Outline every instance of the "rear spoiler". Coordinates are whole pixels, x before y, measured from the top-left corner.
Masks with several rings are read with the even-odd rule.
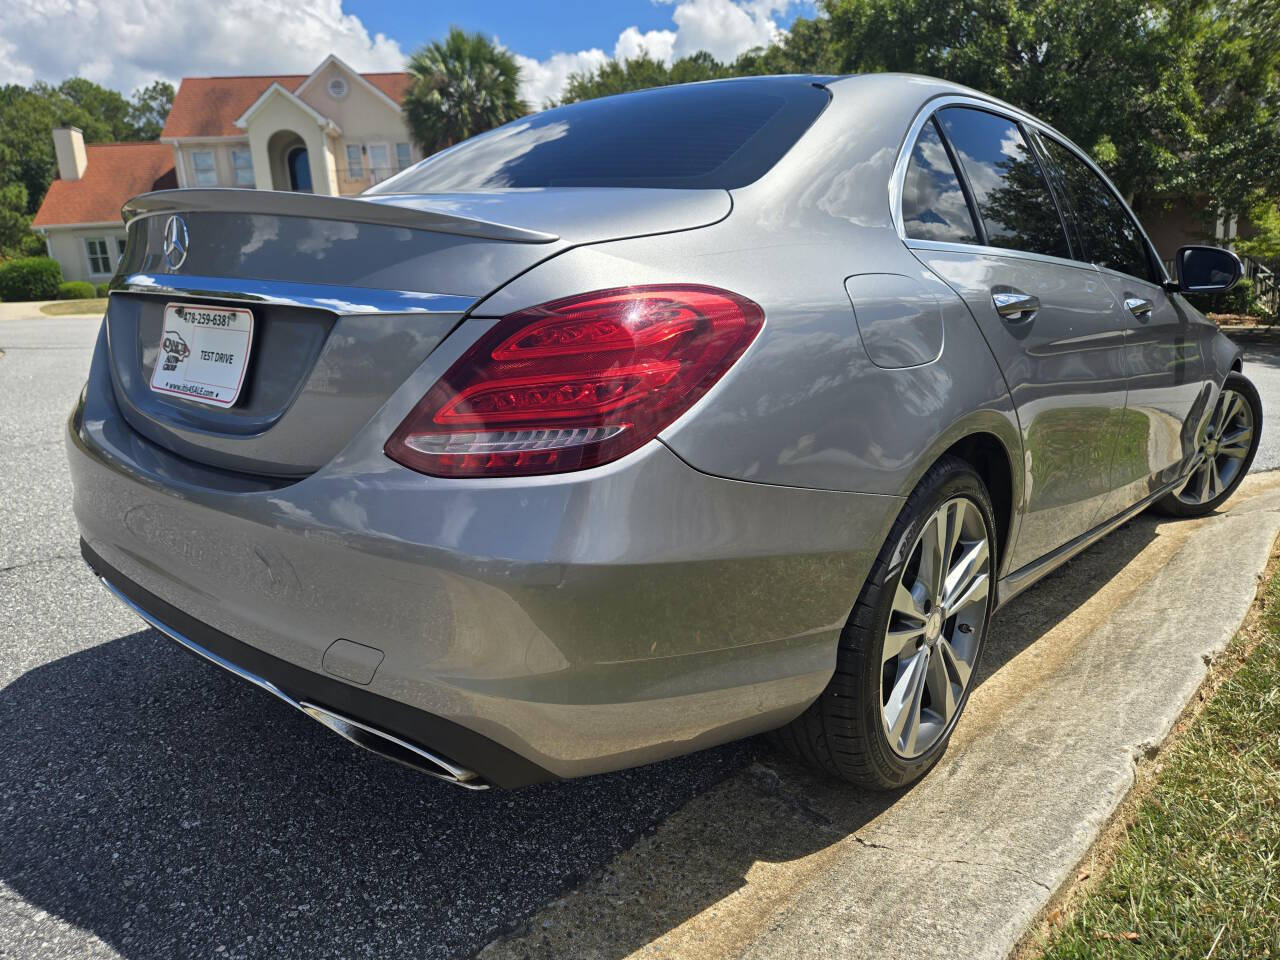
[[[121,210],[125,223],[139,217],[200,211],[301,217],[392,226],[485,239],[523,243],[550,243],[559,239],[558,235],[522,227],[498,223],[449,211],[447,198],[434,203],[431,196],[388,196],[375,199],[339,197],[293,192],[247,189],[216,188],[164,190],[141,195],[127,202]]]

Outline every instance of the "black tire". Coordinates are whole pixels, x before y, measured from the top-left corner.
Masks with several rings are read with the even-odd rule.
[[[1252,439],[1247,453],[1233,477],[1216,496],[1201,502],[1190,502],[1182,495],[1194,480],[1197,472],[1193,467],[1191,480],[1153,504],[1152,511],[1163,515],[1177,517],[1201,517],[1212,513],[1233,494],[1248,472],[1256,455],[1261,437],[1263,417],[1262,403],[1256,387],[1242,373],[1230,372],[1223,384],[1222,395],[1231,390],[1240,395],[1249,406],[1252,417]],[[1219,401],[1206,424],[1211,423],[1218,409]]]
[[[840,638],[836,670],[825,691],[801,716],[772,734],[773,743],[796,757],[848,782],[873,789],[898,789],[920,779],[942,756],[974,683],[968,681],[948,726],[925,752],[911,760],[899,755],[891,745],[882,718],[884,673],[881,651],[893,606],[894,594],[919,537],[936,511],[950,500],[961,496],[978,507],[990,550],[990,571],[996,570],[998,544],[994,512],[987,489],[973,467],[959,458],[946,456],[931,467],[908,498],[870,572]],[[973,663],[975,672],[989,623],[995,583],[989,586]]]

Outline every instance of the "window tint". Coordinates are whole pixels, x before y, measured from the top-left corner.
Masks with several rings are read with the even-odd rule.
[[[380,185],[369,193],[435,193],[497,188],[532,188],[556,186],[734,188],[753,182],[771,168],[815,120],[829,101],[828,92],[801,78],[752,78],[654,89],[571,104],[519,119],[439,153]]]
[[[1049,137],[1043,137],[1042,143],[1061,186],[1060,190],[1073,214],[1083,247],[1081,258],[1098,265],[1149,280],[1154,279],[1145,243],[1137,226],[1108,185],[1082,160],[1064,145]]]
[[[916,239],[968,243],[975,243],[979,240],[968,204],[956,173],[932,118],[922,129],[914,147],[905,175],[902,199],[902,213],[906,237]]]
[[[937,117],[966,176],[986,232],[986,242],[992,246],[1063,257],[1071,256],[1058,211],[1037,160],[1014,122],[981,110],[953,107],[939,111]]]

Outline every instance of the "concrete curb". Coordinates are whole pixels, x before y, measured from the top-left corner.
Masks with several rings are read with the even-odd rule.
[[[1004,958],[1086,851],[1133,785],[1135,759],[1158,747],[1203,679],[1210,659],[1230,640],[1254,598],[1258,578],[1280,529],[1280,473],[1250,478],[1225,512],[1203,520],[1178,522],[1140,516],[1011,604],[992,625],[981,684],[944,760],[919,786],[899,796],[873,796],[843,787],[773,756],[696,798],[586,885],[537,914],[522,935],[492,944],[480,954],[486,960],[531,956],[755,958],[850,956],[885,958]]]

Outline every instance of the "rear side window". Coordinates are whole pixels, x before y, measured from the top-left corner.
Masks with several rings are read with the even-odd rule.
[[[440,193],[502,188],[597,187],[737,188],[752,182],[769,170],[810,126],[829,102],[829,92],[801,78],[749,78],[648,90],[577,103],[528,116],[461,143],[431,157],[373,189],[369,193]]]
[[[908,238],[963,243],[978,243],[979,239],[968,204],[956,172],[934,122],[931,118],[922,128],[911,155],[904,179],[902,199],[902,212],[905,234]]]
[[[1058,209],[1037,160],[1015,122],[982,110],[959,107],[941,109],[936,116],[966,177],[984,227],[987,245],[1061,257],[1070,257],[1070,251]]]
[[[1098,265],[1150,281],[1154,279],[1146,244],[1136,223],[1124,208],[1120,200],[1100,176],[1071,150],[1051,137],[1045,136],[1042,141],[1047,156],[1061,185],[1060,189],[1075,220],[1083,249],[1081,258]]]

